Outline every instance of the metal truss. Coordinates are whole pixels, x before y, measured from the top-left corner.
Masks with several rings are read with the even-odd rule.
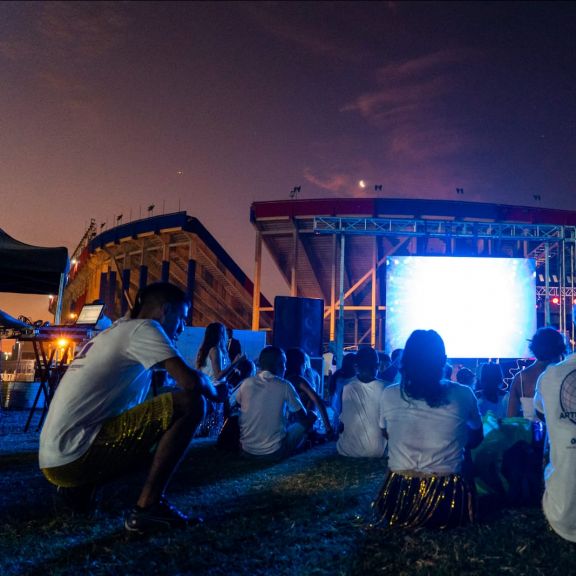
[[[523,241],[532,241],[554,243],[561,241],[576,243],[576,227],[560,225],[461,221],[395,218],[358,218],[314,217],[314,225],[313,230],[315,234],[373,235],[387,236],[422,237],[477,239],[493,239]]]
[[[576,287],[563,287],[557,286],[551,287],[549,286],[546,290],[546,286],[536,286],[536,296],[539,297],[549,298],[553,297],[570,298],[576,298]]]

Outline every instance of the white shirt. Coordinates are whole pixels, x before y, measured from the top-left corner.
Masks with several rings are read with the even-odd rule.
[[[340,420],[344,426],[344,431],[338,436],[337,449],[340,455],[351,457],[382,457],[386,449],[386,440],[379,425],[380,398],[385,387],[384,382],[378,379],[365,383],[354,377],[348,381],[342,390],[342,402]]]
[[[550,445],[550,462],[545,469],[545,491],[543,499],[543,507],[545,515],[552,528],[562,537],[576,543],[576,491],[575,487],[576,471],[576,354],[556,365],[550,365],[537,381],[534,403],[536,410],[545,415]]]
[[[59,384],[51,403],[40,438],[39,467],[46,468],[60,466],[74,461],[87,452],[105,420],[118,415],[143,402],[148,394],[151,378],[151,368],[160,362],[179,355],[159,323],[153,320],[121,319],[87,343],[69,367]]]
[[[230,400],[231,404],[236,403],[240,406],[240,414],[239,418],[241,447],[244,451],[254,455],[265,455],[272,454],[281,448],[283,439],[286,435],[286,423],[285,414],[286,408],[291,412],[297,412],[305,409],[296,391],[290,382],[267,371],[261,371],[256,376],[245,379],[232,395]]]
[[[380,426],[388,431],[388,440],[389,468],[393,471],[411,470],[431,474],[445,475],[460,472],[465,446],[468,440],[468,429],[481,429],[482,423],[475,395],[469,387],[445,380],[442,382],[448,387],[447,396],[448,404],[432,408],[423,400],[417,400],[402,397],[400,385],[394,385],[386,388],[381,397]]]

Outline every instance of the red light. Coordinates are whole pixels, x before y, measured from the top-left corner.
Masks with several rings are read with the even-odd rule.
[[[560,301],[561,300],[557,297],[553,297],[551,300],[552,303],[556,305],[558,305]]]

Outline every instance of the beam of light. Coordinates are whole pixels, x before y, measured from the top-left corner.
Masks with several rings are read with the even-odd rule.
[[[393,256],[387,259],[386,288],[386,350],[401,349],[414,329],[435,329],[444,339],[448,356],[452,358],[516,358],[529,356],[528,341],[536,330],[536,298],[535,261],[530,259],[501,258]]]

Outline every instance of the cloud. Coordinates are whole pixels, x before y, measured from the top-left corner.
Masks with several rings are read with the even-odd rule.
[[[349,175],[342,173],[333,173],[323,177],[314,174],[311,168],[306,168],[303,175],[306,180],[312,184],[323,190],[329,191],[335,194],[347,192],[351,186],[351,178]]]
[[[419,118],[437,103],[439,98],[449,93],[456,84],[456,73],[450,70],[450,66],[461,62],[464,57],[463,52],[443,51],[402,62],[388,65],[377,70],[375,74],[377,89],[360,95],[352,102],[342,107],[342,111],[356,111],[369,120],[390,122],[398,120]]]
[[[447,50],[422,55],[416,58],[389,63],[373,71],[375,88],[361,93],[341,108],[342,113],[355,114],[370,126],[359,132],[360,136],[349,135],[310,150],[316,160],[305,173],[306,180],[320,189],[340,195],[398,197],[463,199],[455,196],[456,186],[467,189],[465,200],[475,199],[474,190],[485,188],[490,184],[490,174],[478,174],[476,154],[479,145],[461,112],[467,109],[466,92],[460,89],[465,86],[463,61],[474,61],[475,54],[458,50]],[[364,189],[357,186],[360,177],[368,183]],[[382,191],[373,189],[376,184],[382,185]]]
[[[462,50],[452,49],[422,55],[416,58],[391,63],[378,69],[374,75],[377,86],[374,90],[363,93],[341,108],[341,112],[354,112],[358,114],[382,133],[382,155],[384,159],[405,166],[426,161],[438,161],[452,157],[469,147],[472,141],[456,112],[451,108],[457,100],[459,88],[462,82],[461,65],[464,60],[470,61],[474,54]]]

